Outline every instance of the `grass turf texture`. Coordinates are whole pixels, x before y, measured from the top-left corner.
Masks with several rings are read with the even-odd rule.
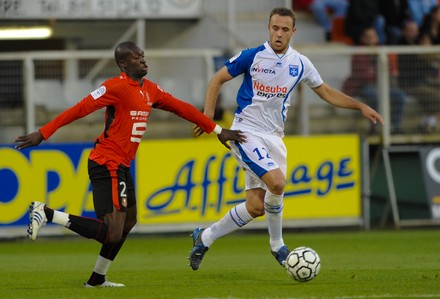
[[[363,298],[440,298],[440,231],[432,229],[370,232],[303,232],[285,233],[284,240],[291,248],[303,245],[313,247],[320,254],[322,266],[321,273],[313,280],[306,283],[294,282],[276,262],[269,251],[267,233],[239,232],[217,241],[207,254],[199,270],[195,272],[189,268],[187,257],[193,242],[189,236],[131,235],[108,272],[108,280],[126,283],[126,288],[114,289],[86,289],[81,285],[89,276],[93,267],[100,247],[97,242],[76,237],[60,238],[41,238],[34,242],[22,239],[0,242],[0,298],[206,298],[307,298],[311,299],[328,298],[354,299]]]

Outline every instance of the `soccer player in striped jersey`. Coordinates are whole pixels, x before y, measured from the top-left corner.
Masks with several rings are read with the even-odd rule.
[[[242,74],[243,81],[236,98],[237,106],[233,123],[231,129],[238,129],[246,134],[246,142],[241,143],[231,142],[232,153],[245,172],[246,200],[233,208],[219,221],[206,228],[197,228],[192,232],[193,246],[189,258],[192,269],[197,271],[205,254],[217,239],[231,233],[244,226],[255,218],[266,215],[269,235],[270,250],[279,264],[283,266],[289,251],[283,240],[282,229],[283,196],[286,180],[286,162],[287,150],[283,142],[285,120],[292,90],[302,81],[316,93],[320,98],[337,107],[360,110],[363,116],[375,123],[379,122],[383,125],[383,118],[372,108],[335,89],[324,83],[319,73],[309,59],[292,48],[289,44],[296,31],[295,24],[295,15],[291,9],[281,7],[273,9],[270,15],[268,27],[270,39],[260,46],[244,50],[233,57],[216,73],[209,83],[206,95],[204,113],[212,119],[217,98],[223,84]],[[195,127],[194,132],[197,136],[203,133],[203,128]]]

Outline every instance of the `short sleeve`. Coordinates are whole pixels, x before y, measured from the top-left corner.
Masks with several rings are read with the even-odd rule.
[[[313,88],[319,87],[319,86],[323,84],[323,81],[318,71],[310,60],[306,56],[302,55],[301,56],[301,60],[303,61],[304,65],[304,80],[303,78],[304,83],[306,83],[308,87]]]
[[[241,74],[248,72],[248,71],[257,52],[264,50],[264,46],[259,46],[261,47],[247,49],[240,52],[228,60],[225,65],[227,68],[231,76],[236,77]]]

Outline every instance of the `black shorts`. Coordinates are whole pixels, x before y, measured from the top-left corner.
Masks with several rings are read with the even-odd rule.
[[[120,164],[117,169],[110,169],[105,165],[100,165],[94,161],[88,160],[88,166],[89,178],[91,182],[93,195],[94,208],[97,217],[100,218],[106,214],[112,213],[114,209],[122,212],[126,212],[128,208],[136,205],[136,200],[133,180],[130,172],[130,168]]]

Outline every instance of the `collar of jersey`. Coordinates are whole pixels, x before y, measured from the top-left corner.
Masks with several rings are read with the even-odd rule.
[[[285,56],[291,51],[293,50],[291,46],[289,44],[288,48],[284,54],[280,55],[276,53],[275,52],[270,45],[269,41],[266,41],[264,45],[266,48],[267,49],[269,50],[280,59],[281,59]]]
[[[121,72],[120,75],[120,77],[127,80],[130,85],[132,85],[139,86],[139,82],[136,81],[130,78],[125,72]],[[145,80],[144,78],[141,80]]]

